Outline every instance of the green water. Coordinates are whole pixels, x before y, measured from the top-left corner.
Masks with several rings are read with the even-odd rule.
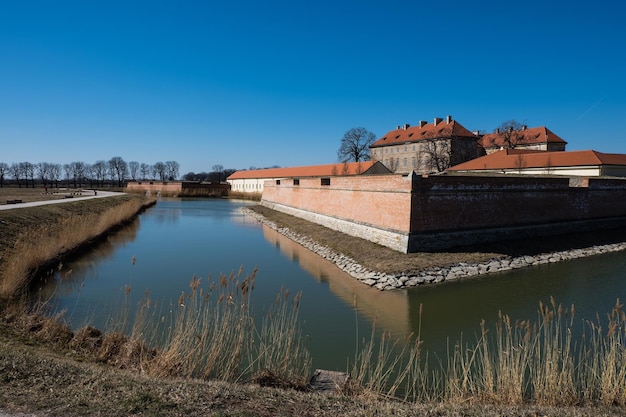
[[[195,276],[204,280],[244,268],[247,273],[258,267],[254,295],[254,311],[260,317],[274,301],[281,288],[304,293],[299,316],[316,368],[345,370],[347,361],[354,354],[356,341],[368,335],[374,321],[378,330],[388,330],[399,337],[420,331],[426,348],[437,356],[444,355],[447,339],[456,340],[462,333],[464,340],[472,340],[479,330],[480,320],[494,323],[500,310],[517,319],[536,319],[539,301],[549,302],[551,296],[564,305],[576,304],[576,321],[608,312],[618,298],[626,300],[626,253],[617,253],[440,284],[403,291],[381,292],[361,284],[321,258],[260,224],[240,211],[241,207],[251,203],[225,200],[185,199],[164,199],[128,226],[49,276],[41,291],[42,297],[50,298],[53,308],[67,311],[66,316],[74,328],[90,323],[104,329],[123,305],[135,306],[146,292],[163,305],[174,302],[183,291],[188,292],[190,279]],[[128,296],[124,293],[127,287],[133,288]]]

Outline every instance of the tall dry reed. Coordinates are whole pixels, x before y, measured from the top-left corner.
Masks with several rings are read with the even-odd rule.
[[[40,224],[22,231],[18,237],[8,257],[2,261],[2,266],[0,280],[0,298],[6,298],[17,294],[25,289],[33,274],[38,268],[63,255],[72,251],[104,233],[111,228],[130,219],[137,214],[146,203],[140,199],[130,199],[101,213],[87,213],[80,215],[62,217],[51,223]]]
[[[205,286],[195,276],[190,283],[190,292],[179,296],[177,302],[160,308],[147,298],[142,302],[132,327],[132,338],[142,340],[157,348],[157,355],[144,366],[152,375],[187,377],[229,381],[249,380],[265,370],[286,381],[301,383],[310,376],[310,356],[304,346],[297,317],[300,295],[290,300],[286,291],[278,295],[277,301],[260,326],[256,325],[252,310],[252,291],[254,287],[256,271],[244,276],[242,267],[237,273],[222,275],[216,280],[209,277]]]
[[[352,377],[363,389],[380,395],[401,397],[415,402],[436,401],[451,403],[471,402],[508,405],[526,403],[555,406],[570,405],[626,405],[626,317],[619,299],[604,323],[599,317],[593,322],[585,322],[586,331],[574,329],[575,307],[565,309],[552,298],[549,304],[540,303],[537,321],[511,321],[510,316],[501,313],[493,328],[483,321],[480,325],[480,333],[475,343],[467,343],[461,339],[449,347],[447,356],[437,368],[429,369],[428,354],[420,352],[420,338],[392,342],[384,332],[377,342],[375,332],[359,347],[352,369]]]

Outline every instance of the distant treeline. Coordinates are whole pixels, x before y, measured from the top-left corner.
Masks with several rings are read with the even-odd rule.
[[[179,175],[179,164],[175,161],[157,162],[153,164],[142,163],[135,161],[126,162],[122,157],[116,156],[107,161],[99,160],[92,164],[79,161],[63,164],[45,162],[35,163],[28,162],[10,163],[0,162],[0,187],[4,187],[5,183],[15,184],[19,187],[30,187],[35,188],[36,184],[53,187],[61,185],[79,187],[86,185],[93,187],[115,186],[123,187],[128,180],[159,180],[164,181],[177,179]]]

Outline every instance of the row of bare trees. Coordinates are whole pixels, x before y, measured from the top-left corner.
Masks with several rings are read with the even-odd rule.
[[[37,182],[45,187],[50,186],[57,186],[64,182],[68,188],[72,185],[76,188],[81,187],[85,184],[102,187],[106,185],[122,187],[129,180],[159,180],[164,181],[177,179],[179,175],[179,165],[176,161],[158,162],[154,164],[140,163],[136,161],[126,162],[122,157],[116,156],[107,161],[99,160],[92,164],[79,161],[64,164],[44,162],[36,163],[27,162],[11,163],[0,162],[0,187],[4,187],[5,183],[10,179],[19,187],[25,186],[34,188]]]

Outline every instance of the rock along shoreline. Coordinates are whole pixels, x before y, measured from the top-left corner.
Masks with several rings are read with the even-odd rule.
[[[261,223],[276,231],[338,266],[342,270],[363,283],[381,290],[394,290],[450,281],[493,273],[507,271],[526,267],[559,262],[569,260],[625,250],[626,242],[616,243],[562,251],[515,257],[507,256],[482,263],[460,263],[449,266],[428,268],[415,273],[403,274],[390,274],[370,270],[357,263],[354,259],[336,252],[318,243],[307,237],[294,232],[286,227],[280,227],[260,214],[242,207],[244,213],[256,219]]]

